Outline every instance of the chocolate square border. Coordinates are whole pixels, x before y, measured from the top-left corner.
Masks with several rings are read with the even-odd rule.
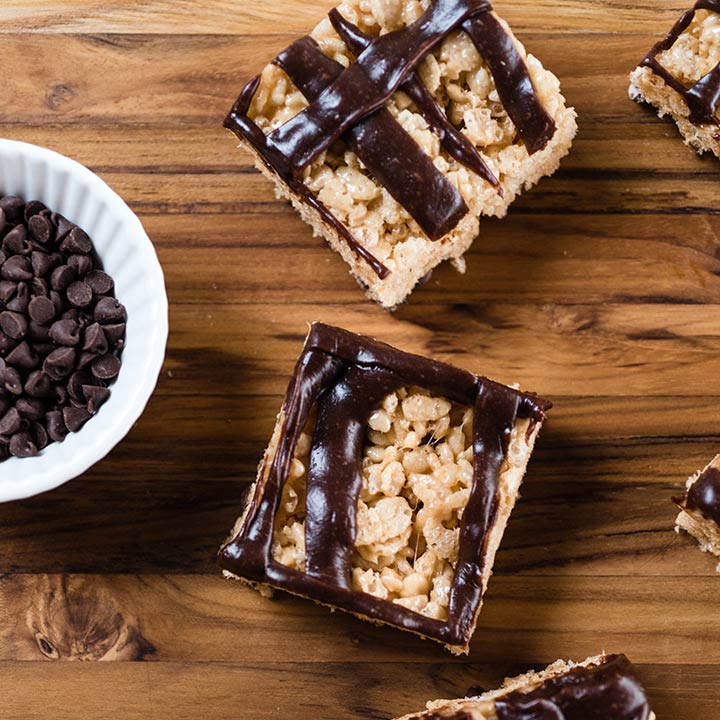
[[[453,646],[465,646],[469,643],[484,590],[483,579],[487,541],[497,514],[497,494],[499,473],[516,419],[530,419],[528,438],[543,419],[551,403],[444,363],[401,351],[378,341],[319,323],[312,325],[290,383],[280,416],[281,428],[274,456],[264,459],[253,494],[234,537],[220,549],[219,564],[225,570],[249,582],[269,585],[380,622],[408,630]],[[474,409],[473,436],[473,486],[460,523],[459,555],[452,583],[446,622],[430,618],[386,600],[351,588],[349,559],[355,537],[355,514],[361,481],[360,462],[368,416],[392,390],[414,384]],[[305,573],[273,561],[271,551],[275,519],[297,441],[316,402],[319,413],[307,479]]]

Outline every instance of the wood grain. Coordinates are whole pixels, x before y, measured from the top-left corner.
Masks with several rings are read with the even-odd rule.
[[[330,2],[205,0],[31,0],[0,3],[0,47],[6,72],[0,119],[4,136],[52,147],[90,166],[124,196],[143,221],[164,265],[172,310],[168,357],[155,395],[128,438],[83,477],[51,493],[0,507],[0,716],[12,720],[59,719],[387,718],[422,707],[427,699],[460,695],[472,684],[492,688],[505,676],[563,657],[581,658],[601,650],[624,651],[636,662],[661,718],[704,720],[717,716],[720,625],[715,564],[688,539],[671,532],[675,510],[670,498],[720,447],[718,367],[720,354],[720,165],[684,148],[673,125],[627,100],[626,75],[684,7],[673,0],[629,4],[621,0],[505,0],[497,5],[531,51],[560,76],[565,94],[579,112],[580,133],[561,170],[521,198],[503,221],[484,220],[463,276],[443,267],[392,316],[369,303],[336,257],[275,196],[220,124],[241,86],[268,58],[320,19]],[[431,644],[284,596],[271,601],[218,576],[214,554],[240,510],[242,492],[253,477],[310,320],[335,323],[542,393],[555,401],[505,538],[469,658],[456,659]],[[121,661],[68,663],[51,659]]]

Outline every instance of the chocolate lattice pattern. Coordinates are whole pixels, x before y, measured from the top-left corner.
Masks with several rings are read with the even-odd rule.
[[[321,217],[380,278],[388,277],[390,270],[364,247],[302,181],[301,171],[328,149],[336,139],[342,138],[372,175],[409,214],[429,239],[438,240],[454,229],[469,210],[462,195],[383,105],[400,89],[409,96],[449,156],[485,180],[502,193],[499,182],[473,144],[451,122],[415,72],[423,58],[456,28],[465,31],[487,64],[500,99],[530,155],[544,148],[556,132],[555,122],[541,104],[524,61],[508,32],[494,15],[488,0],[435,0],[419,19],[403,28],[375,37],[367,35],[336,11],[330,13],[331,24],[356,58],[347,68],[324,54],[312,37],[301,38],[272,61],[284,70],[309,103],[304,109],[266,135],[247,114],[261,80],[259,75],[247,84],[225,124],[253,147],[265,165],[286,183],[290,189]]]

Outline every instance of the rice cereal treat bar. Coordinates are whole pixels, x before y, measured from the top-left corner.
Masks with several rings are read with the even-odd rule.
[[[720,557],[720,455],[716,455],[702,472],[696,473],[687,480],[685,494],[680,498],[674,499],[680,510],[676,520],[676,531],[684,530],[697,539],[702,550]],[[716,568],[720,573],[720,563]]]
[[[453,653],[467,652],[498,547],[511,512],[540,427],[551,403],[440,362],[403,352],[382,343],[329,325],[313,324],[308,335],[247,506],[218,557],[224,574],[262,590],[281,589],[374,622],[388,624],[446,644]]]
[[[660,117],[668,115],[674,119],[686,143],[700,153],[710,151],[720,158],[720,117],[718,113],[720,102],[720,0],[698,0],[693,8],[682,15],[665,39],[657,43],[630,76],[630,98],[651,103],[657,110]]]
[[[557,78],[527,52],[486,0],[344,0],[312,33],[289,46],[246,86],[225,122],[255,159],[256,167],[276,182],[279,194],[290,199],[301,215],[348,263],[352,273],[373,299],[387,308],[395,308],[430,271],[443,260],[452,260],[459,270],[464,270],[462,256],[477,235],[480,215],[503,216],[519,192],[556,170],[576,133],[575,110],[566,107]]]
[[[540,672],[531,672],[505,681],[501,688],[478,696],[455,700],[440,700],[428,703],[428,711],[405,716],[397,720],[655,720],[655,714],[650,710],[648,698],[629,661],[624,655],[603,655],[578,663],[557,661]]]

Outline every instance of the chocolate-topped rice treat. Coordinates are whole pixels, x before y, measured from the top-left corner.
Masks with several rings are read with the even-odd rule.
[[[654,46],[630,76],[630,97],[634,100],[647,102],[656,107],[660,117],[667,115],[672,117],[685,141],[699,153],[710,151],[720,158],[720,0],[698,0],[693,7],[682,15],[666,37]]]
[[[485,0],[344,0],[312,33],[289,46],[246,86],[226,121],[262,172],[275,181],[280,195],[290,199],[303,218],[340,253],[371,298],[388,308],[396,307],[437,264],[449,258],[462,271],[462,256],[478,233],[480,215],[503,216],[518,193],[556,170],[576,133],[575,110],[566,107],[557,78],[528,53]]]
[[[498,548],[549,402],[443,363],[406,353],[374,340],[323,324],[312,325],[246,508],[218,558],[224,574],[262,590],[282,589],[375,622],[385,623],[443,643],[454,653],[467,652]]]
[[[720,558],[720,455],[717,455],[701,472],[697,472],[687,480],[685,493],[682,497],[674,499],[680,510],[676,520],[676,531],[684,530],[695,538],[703,551],[711,553]],[[720,573],[720,562],[716,568]]]
[[[428,703],[426,711],[405,716],[397,720],[655,720],[655,715],[650,708],[648,697],[631,664],[624,655],[606,655],[602,654],[579,663],[557,661],[540,672],[532,672],[506,680],[500,689],[456,700],[439,700]]]
[[[101,268],[89,236],[79,227],[37,201],[26,202],[15,196],[0,197],[0,459],[35,456],[51,442],[62,442],[69,432],[77,432],[110,396],[109,386],[119,374],[125,335],[126,310],[114,296],[114,281]]]

